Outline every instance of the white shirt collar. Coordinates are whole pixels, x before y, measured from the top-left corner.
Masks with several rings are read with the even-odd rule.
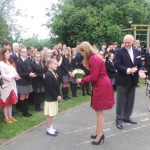
[[[22,57],[21,58],[23,61],[23,63],[26,59]]]

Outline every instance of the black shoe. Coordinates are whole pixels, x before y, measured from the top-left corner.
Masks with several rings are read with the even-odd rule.
[[[93,139],[96,139],[97,135],[91,135],[92,140]]]
[[[59,131],[57,130],[55,130],[55,134],[59,134]]]
[[[116,120],[116,127],[121,130],[123,130],[122,120]]]
[[[67,100],[69,100],[65,97],[62,99]]]
[[[35,111],[39,112],[45,110],[40,108],[39,109],[35,109]]]
[[[26,113],[22,115],[25,117],[31,117],[33,115],[29,113]]]
[[[49,133],[47,130],[46,135],[51,136],[57,136],[59,134],[53,133],[55,134]]]
[[[100,138],[98,142],[93,141],[92,144],[95,145],[99,145],[103,139],[103,145],[104,143],[105,135],[103,134]]]
[[[12,116],[14,116],[19,113],[17,112],[12,111]]]
[[[40,108],[40,111],[44,111],[44,109]]]
[[[83,93],[82,96],[86,96],[87,95]]]
[[[79,97],[76,95],[72,95],[72,97]]]
[[[130,118],[128,119],[124,119],[123,122],[134,124],[136,124],[138,123]]]
[[[71,97],[67,96],[67,99],[71,99]]]

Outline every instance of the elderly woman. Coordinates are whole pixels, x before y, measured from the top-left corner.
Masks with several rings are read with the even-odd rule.
[[[83,84],[92,83],[92,90],[91,107],[95,110],[97,119],[97,126],[96,133],[90,137],[94,139],[96,139],[91,143],[94,145],[99,145],[101,142],[102,140],[104,143],[104,139],[105,137],[103,133],[103,127],[104,123],[103,110],[107,110],[112,108],[115,102],[114,101],[114,97],[112,85],[110,80],[108,76],[107,75],[104,61],[103,60],[100,55],[96,52],[90,44],[91,43],[86,42],[82,42],[80,45],[80,51],[82,54],[84,58],[84,65],[89,69],[90,73],[89,75],[81,79],[77,79],[77,82]]]

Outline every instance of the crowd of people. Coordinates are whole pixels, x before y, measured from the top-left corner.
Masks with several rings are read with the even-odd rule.
[[[96,139],[91,143],[94,145],[98,145],[105,137],[103,133],[103,127],[104,123],[103,110],[111,109],[115,103],[114,99],[113,90],[117,92],[117,98],[116,125],[118,129],[123,129],[123,122],[135,124],[137,123],[130,118],[133,110],[135,91],[138,81],[138,75],[142,78],[146,77],[144,70],[145,67],[148,71],[147,75],[150,76],[150,47],[146,53],[144,47],[140,45],[140,40],[136,40],[134,44],[134,39],[132,35],[126,35],[119,49],[117,41],[110,45],[108,47],[106,43],[102,43],[100,48],[90,44],[89,42],[78,42],[75,48],[71,48],[64,44],[59,43],[51,49],[45,47],[40,51],[32,47],[23,47],[16,43],[11,44],[9,41],[5,40],[2,43],[2,48],[0,56],[0,69],[1,77],[0,81],[1,89],[0,107],[3,107],[4,123],[11,124],[17,120],[13,116],[12,105],[16,105],[17,110],[22,112],[23,117],[31,117],[32,115],[28,110],[28,103],[30,102],[34,103],[35,111],[43,111],[41,107],[41,102],[44,101],[44,114],[47,116],[47,130],[46,134],[52,136],[57,136],[59,132],[53,128],[52,123],[53,116],[57,115],[58,109],[58,101],[63,100],[67,101],[73,97],[77,97],[78,86],[81,85],[82,96],[91,95],[92,98],[91,103],[91,107],[95,110],[97,118],[97,128],[95,133],[90,138]],[[72,72],[76,69],[83,69],[86,75],[81,79],[76,79]],[[71,90],[71,97],[69,94],[69,87]],[[90,83],[92,87],[92,91],[90,87]]]

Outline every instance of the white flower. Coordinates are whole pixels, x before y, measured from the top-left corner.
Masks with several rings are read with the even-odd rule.
[[[77,69],[73,70],[72,74],[77,78],[82,78],[85,74],[85,72],[81,69]]]

